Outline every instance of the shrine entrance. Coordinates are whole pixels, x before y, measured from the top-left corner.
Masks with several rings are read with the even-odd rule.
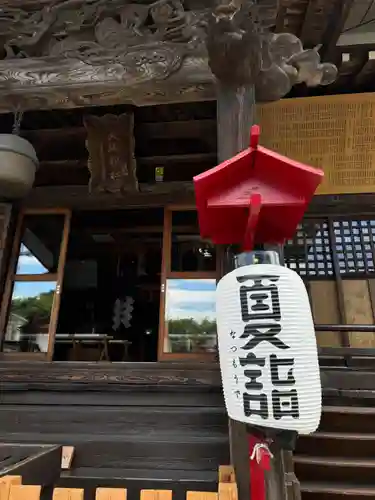
[[[187,207],[166,209],[114,210],[103,211],[25,210],[19,215],[2,304],[4,328],[3,356],[7,359],[51,359],[55,361],[123,361],[142,362],[173,359],[214,359],[216,348],[215,292],[219,269],[219,251],[210,244],[200,239],[196,211]]]

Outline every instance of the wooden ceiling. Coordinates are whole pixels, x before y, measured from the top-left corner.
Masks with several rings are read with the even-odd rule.
[[[375,0],[345,0],[338,2],[327,0],[287,0],[281,4],[276,31],[289,31],[300,37],[306,48],[311,48],[317,45],[322,45],[320,52],[325,61],[334,62],[340,71],[337,80],[330,86],[311,89],[301,86],[296,86],[288,97],[363,92],[372,92],[375,87]]]
[[[175,182],[178,189],[184,189],[184,181],[190,185],[193,176],[216,165],[217,161],[216,118],[216,106],[214,102],[191,103],[133,108],[125,106],[81,108],[70,110],[28,112],[24,114],[21,127],[21,135],[31,142],[35,148],[40,162],[40,167],[36,175],[35,187],[40,190],[50,186],[79,188],[88,192],[89,175],[88,164],[88,152],[86,148],[86,130],[83,124],[84,116],[91,115],[102,116],[109,113],[117,114],[132,111],[134,116],[135,153],[137,166],[137,175],[141,191],[152,189],[158,192],[167,192]],[[12,125],[13,115],[1,115],[0,120],[0,133],[10,133]],[[164,182],[155,187],[155,169],[160,166],[164,167]]]

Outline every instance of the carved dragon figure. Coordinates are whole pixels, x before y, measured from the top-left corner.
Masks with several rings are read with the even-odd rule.
[[[185,51],[192,47],[197,48],[197,37],[203,45],[202,29],[208,10],[194,11],[187,11],[179,0],[158,0],[149,5],[132,3],[116,0],[109,2],[102,0],[56,0],[47,6],[39,10],[32,12],[6,7],[0,8],[0,38],[4,47],[3,58],[58,56],[90,58],[108,55],[108,51],[113,51],[113,55],[117,59],[126,52],[129,47],[166,42],[182,46]]]
[[[268,29],[274,24],[278,7],[278,0],[231,0],[226,3],[222,3],[213,10],[209,26],[207,39],[208,59],[211,70],[218,80],[225,84],[237,85],[254,84],[258,101],[276,100],[287,94],[295,84],[305,82],[308,86],[325,85],[333,82],[337,75],[337,69],[334,65],[320,62],[319,47],[309,50],[304,50],[302,43],[296,36],[288,33],[274,34]]]
[[[328,84],[336,78],[337,70],[334,65],[320,63],[319,48],[304,51],[301,41],[295,36],[287,33],[274,34],[270,28],[274,28],[279,0],[210,0],[211,7],[196,9],[188,7],[198,3],[193,0],[157,0],[151,3],[121,0],[52,0],[42,7],[27,10],[14,8],[10,0],[3,0],[0,10],[0,60],[0,85],[7,86],[19,82],[23,85],[56,84],[66,80],[90,83],[108,78],[132,86],[151,81],[163,80],[180,70],[185,59],[192,61],[191,71],[207,72],[207,61],[214,76],[223,82],[236,84],[255,83],[258,101],[279,99],[287,93],[295,83],[305,82],[309,85]],[[61,58],[72,61],[68,76],[55,71],[18,71],[15,61],[25,59],[39,61],[56,69]]]

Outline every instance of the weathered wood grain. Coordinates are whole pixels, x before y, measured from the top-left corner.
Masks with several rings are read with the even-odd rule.
[[[218,364],[196,363],[119,363],[104,364],[81,362],[74,362],[70,363],[60,362],[49,363],[43,362],[27,362],[17,363],[9,361],[0,361],[0,383],[27,383],[29,388],[51,383],[72,389],[80,384],[87,384],[87,390],[96,390],[111,383],[115,386],[136,386],[140,388],[151,387],[155,388],[172,386],[173,387],[202,387],[221,388],[221,382]],[[52,386],[48,385],[48,391]]]
[[[75,454],[68,477],[75,477],[75,470],[80,469],[82,475],[92,474],[95,468],[98,482],[101,476],[111,478],[111,471],[150,469],[150,480],[156,481],[156,471],[183,471],[208,472],[208,484],[212,485],[211,474],[220,464],[229,462],[228,430],[218,366],[214,364],[190,363],[99,364],[93,363],[34,363],[0,362],[0,441],[14,440],[23,443],[56,443],[75,447]],[[184,488],[188,487],[189,481],[185,481]]]
[[[64,472],[60,485],[74,487],[80,482],[90,489],[96,486],[117,486],[125,479],[134,491],[144,483],[155,489],[161,484],[175,487],[174,478],[181,476],[175,499],[183,500],[187,489],[213,491],[215,484],[213,477],[219,465],[229,463],[228,427],[222,394],[218,364],[186,363],[164,363],[122,364],[17,362],[0,362],[0,441],[14,441],[25,443],[57,444],[76,447],[71,470]],[[372,371],[358,367],[354,370],[341,366],[322,369],[322,379],[325,398],[338,405],[343,398],[360,401],[374,395]],[[337,359],[344,359],[339,351]]]
[[[24,484],[31,484],[52,485],[57,481],[60,475],[61,455],[61,446],[45,446],[32,444],[30,445],[12,442],[9,444],[0,443],[0,477],[12,475],[15,476],[22,476]],[[13,441],[9,438],[8,441]]]

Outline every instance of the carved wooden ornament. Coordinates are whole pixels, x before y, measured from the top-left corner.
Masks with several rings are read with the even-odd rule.
[[[91,177],[89,185],[90,192],[107,192],[116,193],[138,191],[138,182],[136,174],[136,163],[134,155],[134,143],[133,128],[134,120],[132,112],[118,116],[114,115],[106,115],[102,117],[90,116],[85,117],[84,124],[87,131],[87,139],[86,144],[89,154],[88,167],[90,171]]]

